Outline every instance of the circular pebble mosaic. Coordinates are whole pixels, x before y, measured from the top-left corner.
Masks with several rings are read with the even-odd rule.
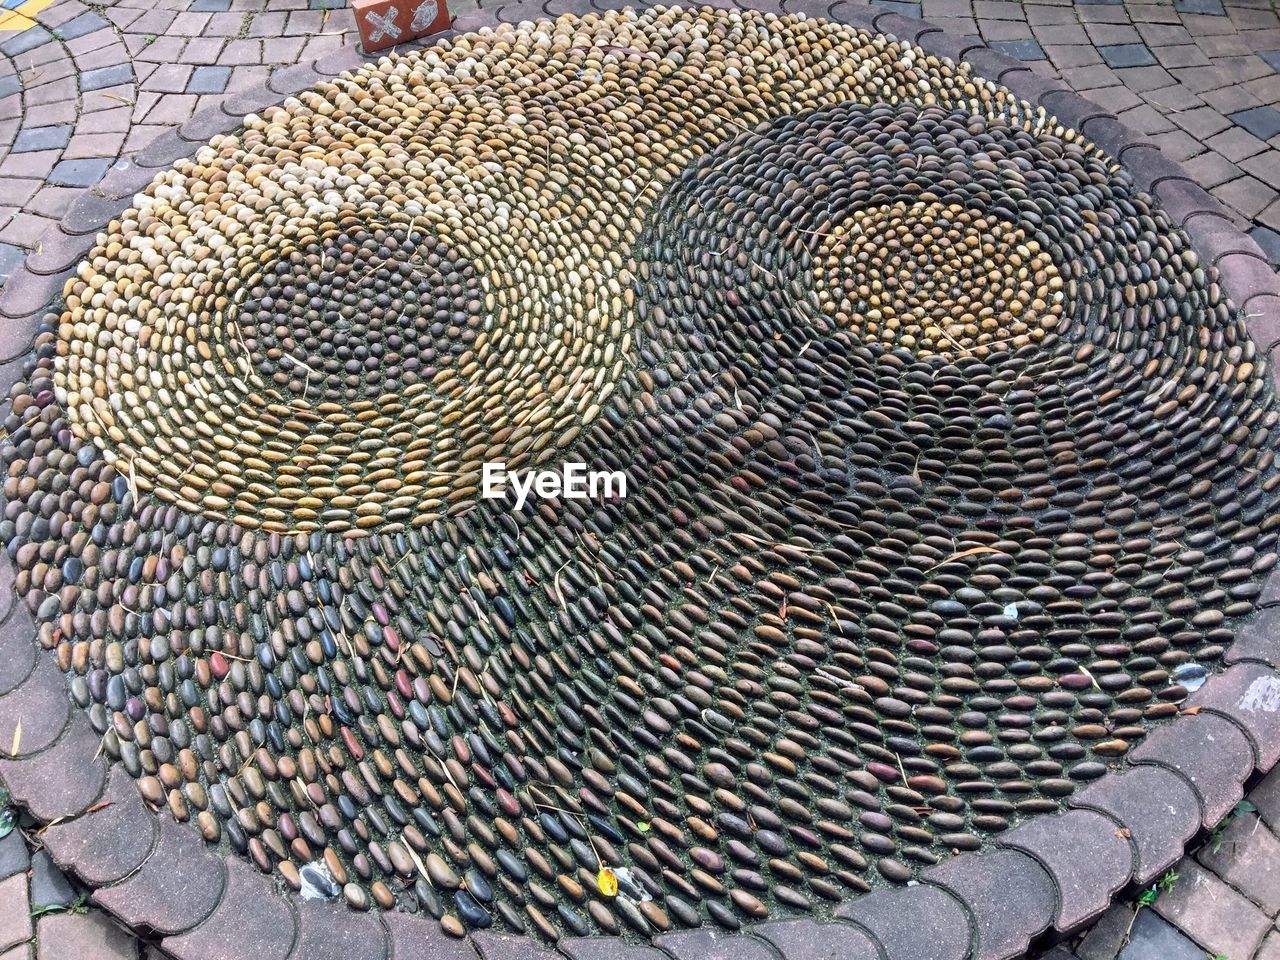
[[[266,111],[158,177],[82,263],[11,401],[0,529],[45,646],[69,675],[71,696],[148,800],[307,897],[429,913],[452,935],[492,926],[548,938],[599,933],[646,937],[675,928],[814,913],[989,840],[1025,816],[1054,812],[1078,786],[1104,775],[1216,667],[1276,559],[1276,405],[1243,324],[1179,230],[1108,156],[991,83],[900,42],[823,21],[709,9],[654,8],[498,27],[363,67]],[[626,475],[627,497],[481,500],[481,466],[502,460],[511,469],[573,461]]]

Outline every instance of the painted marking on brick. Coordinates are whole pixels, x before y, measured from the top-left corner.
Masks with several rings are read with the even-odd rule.
[[[416,9],[410,27],[411,32],[419,32],[428,28],[437,18],[439,10],[436,0],[423,0]]]
[[[386,38],[395,39],[399,38],[401,31],[395,24],[395,20],[398,15],[397,7],[392,6],[387,8],[385,14],[381,15],[373,11],[366,13],[366,22],[371,26],[372,31],[369,37],[369,44],[375,44]]]
[[[1273,713],[1280,709],[1280,679],[1268,676],[1256,679],[1249,687],[1239,701],[1239,708],[1245,711]]]

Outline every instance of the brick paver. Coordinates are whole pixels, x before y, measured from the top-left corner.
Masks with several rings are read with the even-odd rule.
[[[355,26],[342,0],[55,0],[35,17],[38,25],[19,33],[0,31],[0,285],[89,187],[112,175],[116,163],[238,93],[263,91],[278,70],[309,63],[346,43]],[[1275,264],[1280,262],[1280,18],[1267,0],[1078,0],[925,0],[910,2],[875,3],[908,16],[923,16],[954,35],[979,38],[1042,77],[1060,80],[1141,132],[1220,201],[1239,227],[1249,230]],[[1045,960],[1189,960],[1221,954],[1229,960],[1280,960],[1280,774],[1272,774],[1250,795],[1259,812],[1236,815],[1197,852],[1174,867],[1180,878],[1149,907],[1113,906],[1091,928],[1045,954]],[[98,909],[82,910],[75,891],[40,852],[33,857],[17,832],[0,842],[0,960],[153,960],[157,949],[125,934]],[[1050,906],[1045,892],[1030,883],[1010,892],[1010,910],[1038,896],[1047,922]],[[972,917],[979,942],[997,941],[1001,917]],[[880,929],[886,921],[865,904],[854,918]],[[916,924],[893,935],[928,940],[928,928]],[[57,906],[58,911],[31,921],[32,902]],[[1010,853],[1034,879],[1039,868],[1023,853]],[[455,14],[474,8],[477,0],[450,0]],[[819,936],[813,928],[791,927],[787,936]],[[938,911],[960,909],[936,891]],[[766,952],[763,941],[742,941]],[[92,209],[83,233],[92,232]]]
[[[42,917],[38,920],[36,954],[37,960],[63,960],[80,957],[96,960],[134,960],[138,955],[138,945],[135,939],[127,934],[98,910],[81,914],[69,912]]]
[[[1176,864],[1170,872],[1178,877],[1164,889],[1156,888],[1154,903],[1147,907],[1123,902],[1112,906],[1097,923],[1065,944],[1074,960],[1211,960],[1217,956],[1231,960],[1280,960],[1280,838],[1274,828],[1280,825],[1280,767],[1261,781],[1248,796],[1210,835],[1197,852]]]
[[[6,950],[30,939],[32,935],[28,891],[28,880],[26,874],[18,874],[0,882],[0,950]]]

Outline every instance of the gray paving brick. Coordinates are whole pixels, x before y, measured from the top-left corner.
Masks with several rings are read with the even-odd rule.
[[[1226,17],[1226,13],[1221,0],[1175,0],[1175,9],[1181,13]]]
[[[40,850],[32,855],[30,890],[32,904],[36,906],[69,906],[75,901],[77,894],[63,872],[56,867],[47,852]]]
[[[1135,918],[1128,943],[1119,953],[1119,960],[1206,960],[1205,952],[1175,927],[1149,909],[1142,909]]]
[[[87,187],[94,185],[105,173],[113,160],[107,158],[97,159],[65,160],[58,163],[49,174],[48,181],[51,185],[62,186]]]
[[[1033,39],[1018,39],[1016,40],[1008,40],[994,41],[989,44],[996,51],[1022,61],[1040,61],[1048,59],[1039,42]]]
[[[872,0],[870,6],[877,9],[897,13],[903,16],[918,19],[922,17],[921,6],[919,2],[905,2],[905,0]]]
[[[1123,44],[1105,45],[1097,48],[1104,61],[1113,68],[1123,68],[1153,66],[1158,62],[1147,46],[1141,43],[1127,43]]]
[[[28,127],[21,130],[15,140],[11,150],[16,153],[64,148],[68,142],[74,128],[71,124],[36,127]]]
[[[80,74],[80,90],[85,91],[91,91],[121,84],[130,83],[134,78],[133,68],[128,62],[90,70]]]
[[[37,25],[22,32],[0,44],[0,52],[12,57],[35,49],[53,40],[52,34],[43,26]]]
[[[56,28],[58,37],[65,42],[73,40],[110,26],[110,22],[91,10],[82,14]]]
[[[1231,113],[1230,118],[1233,122],[1261,140],[1268,140],[1280,134],[1280,111],[1270,106],[1259,106],[1253,108]]]
[[[195,68],[184,92],[191,94],[218,94],[224,92],[231,75],[231,68],[224,66],[200,66]]]

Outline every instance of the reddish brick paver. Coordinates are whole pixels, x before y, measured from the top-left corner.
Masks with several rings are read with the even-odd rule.
[[[1170,888],[1158,892],[1145,922],[1135,924],[1134,903],[1116,904],[1093,926],[1062,945],[1071,951],[1065,960],[1141,960],[1158,955],[1162,960],[1208,960],[1220,956],[1230,960],[1280,960],[1280,838],[1274,828],[1280,825],[1280,766],[1251,790],[1246,800],[1224,819],[1194,854],[1176,863],[1166,876],[1177,875]]]
[[[1174,868],[1179,877],[1171,890],[1161,895],[1153,906],[1156,912],[1182,930],[1207,950],[1231,958],[1252,956],[1273,920],[1248,899],[1213,873],[1188,858]]]
[[[36,960],[66,960],[77,957],[92,958],[96,960],[135,960],[138,954],[138,943],[98,910],[82,914],[68,912],[44,917],[37,922]]]
[[[310,10],[307,0],[231,0],[226,11],[202,10],[200,0],[56,0],[36,17],[45,35],[0,34],[0,281],[42,242],[41,238],[112,165],[239,93],[273,89],[282,71],[342,47],[354,30],[350,10]],[[977,37],[1016,57],[1038,76],[1063,82],[1147,136],[1151,145],[1184,168],[1221,203],[1236,225],[1251,232],[1274,262],[1280,262],[1280,55],[1280,19],[1266,0],[1225,1],[1221,16],[1194,12],[1214,6],[1201,0],[1150,3],[1049,0],[926,0],[891,4],[895,10],[925,17],[956,37]],[[1130,960],[1135,928],[1144,936],[1163,923],[1178,941],[1231,960],[1280,960],[1280,774],[1272,774],[1250,795],[1260,814],[1237,816],[1194,855],[1174,865],[1179,878],[1135,927],[1133,906],[1113,906],[1090,930],[1044,953],[1045,960]],[[26,865],[0,881],[0,960],[160,960],[158,948],[125,935],[101,910],[55,913],[31,923]],[[1069,902],[1054,899],[1040,865],[1068,857],[1042,838],[1005,852],[1024,878],[990,914],[970,915],[936,887],[922,887],[913,897],[937,900],[929,914],[954,929],[970,923],[977,945],[999,952],[1022,948],[1026,940],[1005,936],[1015,919],[1035,913],[1045,927],[1066,908],[1095,913],[1111,890],[1075,889]],[[1233,777],[1221,777],[1221,748],[1210,745],[1184,763],[1149,768],[1134,779],[1174,783],[1151,808],[1128,829],[1141,869],[1145,858],[1162,855],[1161,868],[1179,854],[1183,835],[1159,850],[1141,832],[1165,810],[1205,804],[1215,817],[1234,804]],[[938,946],[926,917],[881,917],[872,897],[847,914],[859,927],[788,926],[790,940],[829,946],[872,929],[884,944],[903,946],[911,960]],[[667,941],[672,953],[710,958],[708,933],[694,931]],[[955,864],[937,871],[935,882],[953,893],[969,889]],[[200,900],[169,925],[175,932],[214,909]],[[763,939],[731,939],[738,956],[770,953]],[[1243,740],[1234,745],[1237,768],[1251,766]],[[477,0],[451,0],[455,14],[475,8]],[[1095,808],[1114,816],[1114,805],[1098,793]],[[498,956],[497,940],[482,940],[482,954]],[[377,937],[357,937],[361,949]],[[1199,725],[1226,724],[1207,717]],[[152,882],[143,874],[133,887]]]
[[[0,883],[0,950],[6,950],[31,938],[28,879],[25,873],[16,875]]]

